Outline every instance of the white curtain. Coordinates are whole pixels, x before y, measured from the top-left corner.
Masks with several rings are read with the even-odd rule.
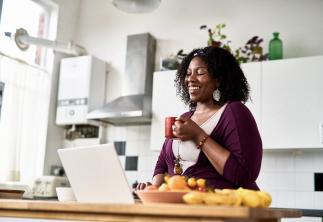
[[[0,182],[14,181],[18,181],[29,184],[33,183],[34,179],[42,175],[45,152],[49,102],[50,86],[50,74],[46,71],[40,69],[23,63],[8,57],[0,55],[0,81],[5,83],[4,87],[0,125]]]

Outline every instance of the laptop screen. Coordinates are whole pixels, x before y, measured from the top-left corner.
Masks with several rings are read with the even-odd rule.
[[[82,202],[111,203],[134,203],[132,192],[120,162],[113,143],[81,147],[59,149],[58,153],[61,160],[67,176],[69,180],[77,201]]]

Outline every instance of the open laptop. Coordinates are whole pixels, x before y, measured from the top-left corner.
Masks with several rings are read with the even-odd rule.
[[[82,202],[111,203],[134,203],[133,195],[120,162],[113,143],[106,144],[82,147],[58,149],[58,153],[69,180],[77,201]]]

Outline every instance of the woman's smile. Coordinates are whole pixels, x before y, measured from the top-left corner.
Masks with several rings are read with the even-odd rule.
[[[189,89],[189,93],[192,94],[198,93],[201,87],[199,86],[189,86],[188,89]]]

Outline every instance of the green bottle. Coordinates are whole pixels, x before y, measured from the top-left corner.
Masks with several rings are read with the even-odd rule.
[[[273,60],[282,59],[283,57],[283,47],[282,42],[279,38],[279,32],[274,32],[273,34],[274,38],[269,42],[269,60]]]

